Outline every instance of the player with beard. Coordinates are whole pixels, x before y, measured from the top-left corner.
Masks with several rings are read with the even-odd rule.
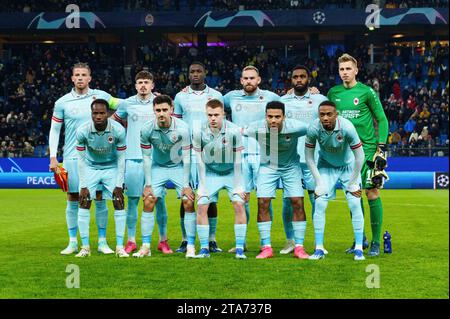
[[[242,86],[242,90],[235,90],[231,91],[224,96],[225,108],[227,113],[231,115],[231,122],[242,128],[248,126],[250,123],[264,120],[266,115],[266,104],[273,101],[279,101],[280,97],[276,94],[267,90],[263,90],[258,87],[261,82],[261,78],[259,74],[259,70],[253,66],[246,66],[242,71],[240,82]],[[250,194],[252,190],[256,189],[256,177],[257,179],[260,164],[259,155],[259,146],[256,140],[252,137],[244,136],[243,139],[244,150],[242,155],[243,159],[243,171],[246,196],[245,201],[245,208],[247,223],[250,221],[250,210],[249,206]],[[273,219],[273,213],[272,206],[270,206],[270,215]],[[228,252],[235,252],[235,248],[231,248]]]
[[[60,254],[67,255],[78,252],[77,231],[78,233],[78,216],[79,184],[78,167],[77,163],[78,159],[76,148],[76,130],[85,123],[91,121],[91,104],[94,99],[103,99],[107,101],[110,109],[116,109],[120,101],[104,91],[90,88],[89,85],[92,79],[90,66],[86,63],[78,62],[72,66],[72,75],[71,79],[74,85],[73,89],[68,93],[57,100],[54,108],[49,136],[50,162],[49,168],[53,172],[59,172],[59,163],[57,159],[57,152],[60,134],[63,124],[65,128],[63,159],[63,165],[68,174],[68,188],[66,212],[66,219],[69,236],[69,244]],[[109,248],[106,239],[106,233],[108,217],[108,211],[106,202],[102,197],[102,191],[98,190],[95,198],[96,218],[98,230],[98,251],[104,254],[111,254],[115,252]]]
[[[328,99],[320,94],[311,94],[309,87],[311,80],[311,73],[309,69],[301,64],[292,69],[291,82],[293,91],[281,97],[281,101],[285,104],[286,118],[295,119],[300,121],[308,125],[318,118],[318,108],[319,104]],[[314,217],[314,205],[315,201],[314,192],[315,186],[314,179],[306,164],[305,157],[305,136],[300,136],[298,143],[298,153],[300,156],[300,165],[302,173],[302,180],[303,188],[307,189],[312,208],[312,214]],[[282,254],[288,254],[294,251],[295,245],[294,238],[294,234],[292,226],[292,209],[291,202],[288,198],[284,198],[283,203],[283,222],[287,241],[285,247],[279,252]],[[319,147],[316,147],[315,159],[317,159]]]

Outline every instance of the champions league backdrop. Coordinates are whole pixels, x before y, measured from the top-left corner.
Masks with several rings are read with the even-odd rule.
[[[45,12],[21,14],[0,14],[0,28],[9,29],[46,30],[69,29],[74,27],[75,18],[79,18],[79,29],[95,29],[99,30],[117,28],[140,27],[163,28],[174,27],[181,28],[210,29],[239,28],[246,27],[271,29],[297,27],[309,27],[358,26],[372,24],[376,27],[381,27],[405,25],[448,25],[448,10],[440,8],[412,8],[410,9],[390,9],[368,10],[336,9],[283,11],[267,10],[245,10],[234,12],[197,11],[187,15],[180,15],[169,12],[136,12],[124,14],[99,12],[59,13]]]

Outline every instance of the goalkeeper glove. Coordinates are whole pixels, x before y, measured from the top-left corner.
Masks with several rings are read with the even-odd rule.
[[[387,174],[384,169],[387,167],[386,148],[385,144],[379,143],[377,150],[374,155],[372,161],[367,161],[368,166],[372,169],[369,177],[372,184],[377,188],[382,188],[384,184],[389,178]]]
[[[58,167],[54,173],[54,177],[56,182],[64,192],[68,192],[68,174],[66,170],[62,167]]]
[[[383,170],[372,169],[370,174],[369,177],[371,182],[373,186],[379,189],[383,188],[384,182],[388,180],[389,180],[389,178],[386,172]]]

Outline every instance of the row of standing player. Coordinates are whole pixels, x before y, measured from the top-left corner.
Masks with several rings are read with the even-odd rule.
[[[56,168],[56,147],[61,123],[64,121],[66,126],[66,138],[64,152],[64,165],[69,169],[69,182],[76,185],[76,165],[71,174],[70,161],[76,157],[73,153],[74,143],[71,139],[70,129],[76,128],[83,119],[82,114],[89,116],[90,112],[70,107],[71,102],[81,107],[81,100],[89,102],[103,95],[110,103],[110,107],[115,108],[119,103],[105,92],[89,89],[90,71],[86,65],[80,65],[74,67],[73,79],[75,86],[73,91],[56,102],[50,137],[51,159],[51,170]],[[241,81],[244,90],[232,91],[224,97],[226,107],[231,113],[231,120],[240,127],[265,117],[265,105],[271,101],[280,99],[276,94],[257,88],[261,80],[256,68],[248,67],[243,70]],[[223,99],[221,94],[204,84],[205,70],[201,63],[193,63],[188,70],[191,84],[175,97],[175,115],[182,116],[192,129],[194,121],[205,117],[204,105],[207,100],[213,98]],[[136,87],[138,94],[121,103],[114,116],[119,121],[128,123],[127,136],[127,145],[137,144],[141,124],[148,120],[151,113],[146,107],[151,109],[153,78],[136,78]],[[308,89],[311,73],[304,67],[298,67],[293,70],[292,76],[293,92],[282,97],[286,106],[286,115],[308,123],[317,117],[317,106],[320,101],[327,99],[319,94],[311,94]],[[129,146],[127,153],[125,182],[128,187],[127,191],[128,199],[127,224],[129,238],[125,249],[130,252],[136,248],[134,236],[137,218],[137,206],[141,193],[143,176],[132,176],[138,172],[142,172],[142,156],[140,150]],[[72,253],[77,250],[76,231],[76,208],[78,187],[70,187],[66,212],[70,241],[69,246],[61,253]],[[242,159],[249,164],[244,166],[245,190],[248,194],[253,189],[258,169],[257,160],[254,159],[257,153],[247,146]],[[160,232],[160,242],[157,248],[165,253],[171,253],[167,240],[166,229],[167,215],[163,201],[158,201],[156,214]],[[292,224],[292,209],[286,200],[283,210],[283,214],[287,243],[281,253],[291,253],[295,248]],[[105,247],[105,219],[99,215],[104,201],[96,201],[97,215],[97,222],[99,230],[99,252]],[[217,212],[213,210],[209,216],[210,234],[209,251],[220,251],[215,242],[215,227],[217,223]],[[312,202],[314,201],[312,178],[305,165],[305,157],[301,156],[303,178]],[[183,232],[183,243],[177,251],[185,251],[187,245],[183,214],[180,219]],[[357,71],[356,62],[352,71],[355,77]],[[248,201],[246,202],[246,212],[249,217]],[[299,149],[299,154],[304,154],[303,150]],[[305,143],[299,142],[300,148]]]

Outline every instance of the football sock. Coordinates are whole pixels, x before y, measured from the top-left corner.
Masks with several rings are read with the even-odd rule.
[[[151,238],[154,227],[154,213],[152,212],[147,212],[143,211],[141,218],[141,223],[142,243],[145,244],[150,245],[151,241]]]
[[[127,229],[128,239],[131,241],[135,242],[136,227],[137,223],[138,215],[138,211],[139,197],[128,197],[127,215],[126,219]]]
[[[363,199],[361,196],[360,200],[360,204],[363,216],[364,219],[365,213]],[[366,236],[364,232],[364,224],[363,227],[363,241],[367,240],[366,239]],[[350,216],[352,219],[352,212],[350,209]],[[369,203],[370,205],[370,200]]]
[[[315,210],[315,196],[314,191],[308,191],[308,194],[312,208],[312,216],[314,216]]]
[[[325,214],[328,203],[328,200],[325,199],[321,197],[320,197],[315,200],[315,204],[316,208],[314,213],[313,222],[314,227],[315,241],[316,249],[323,249],[324,236],[325,222]]]
[[[189,213],[191,212],[186,212],[184,218],[188,245],[192,245],[193,246],[195,245],[196,233],[196,228],[197,224],[196,223],[197,215],[195,212]]]
[[[98,240],[101,241],[106,241],[106,232],[108,220],[108,211],[106,201],[105,199],[99,201],[95,200],[96,220],[96,222],[98,230]]]
[[[201,246],[202,250],[204,248],[209,249],[209,245],[208,238],[209,240],[209,235],[210,229],[209,231],[210,226],[208,225],[197,225],[197,230],[199,239]]]
[[[247,228],[247,224],[235,224],[234,227],[236,243],[236,248],[244,249],[244,246]]]
[[[303,246],[306,229],[306,226],[307,222],[305,221],[293,221],[292,224],[292,226],[294,230],[295,246]]]
[[[167,222],[168,216],[166,207],[165,202],[165,194],[163,197],[159,198],[155,205],[156,211],[156,218],[158,227],[159,235],[159,241],[163,241],[167,240]]]
[[[364,219],[361,206],[361,200],[350,193],[346,192],[345,194],[347,199],[348,205],[352,213],[352,223],[354,232],[355,242],[355,249],[362,250],[363,237]]]
[[[272,221],[268,221],[266,222],[258,222],[258,229],[260,234],[261,242],[261,247],[267,246],[271,246],[271,240],[270,236]]]
[[[89,246],[89,236],[90,216],[90,210],[88,209],[79,208],[78,213],[78,222],[82,246]]]
[[[208,218],[209,226],[209,241],[214,241],[217,239],[215,238],[217,225],[218,218],[216,217],[210,217],[212,218]]]
[[[379,244],[381,239],[382,226],[383,214],[383,209],[381,199],[379,196],[377,199],[373,200],[368,200],[370,208],[371,230],[372,228],[372,241]]]
[[[127,216],[127,212],[124,210],[117,210],[114,212],[114,216],[116,231],[116,246],[120,248],[123,248],[124,237],[126,220]]]
[[[78,201],[67,201],[66,212],[66,219],[70,241],[75,242],[77,242],[78,222],[78,209],[79,211],[78,205],[79,205]]]
[[[294,238],[294,232],[292,224],[292,216],[293,214],[291,202],[290,198],[283,198],[282,216],[283,220],[283,224],[286,237],[286,239],[291,240],[295,239]]]

